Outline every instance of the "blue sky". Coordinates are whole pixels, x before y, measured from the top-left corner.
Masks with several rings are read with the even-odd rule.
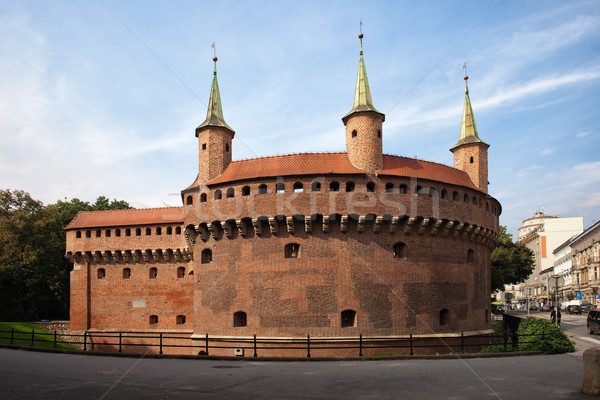
[[[586,228],[600,217],[600,2],[596,1],[388,1],[272,1],[7,1],[0,4],[0,187],[27,191],[47,204],[66,197],[92,201],[99,195],[126,200],[136,207],[180,205],[179,191],[191,184],[197,173],[197,143],[193,131],[205,118],[213,67],[211,44],[216,41],[219,79],[225,119],[236,132],[233,147],[234,159],[311,151],[346,151],[342,117],[351,109],[358,61],[358,21],[363,20],[365,58],[374,105],[386,115],[383,131],[385,153],[418,158],[452,165],[451,147],[457,142],[464,98],[463,63],[467,62],[470,94],[480,137],[490,145],[489,192],[504,205],[500,221],[515,235],[517,227],[539,207],[562,216],[583,216]]]

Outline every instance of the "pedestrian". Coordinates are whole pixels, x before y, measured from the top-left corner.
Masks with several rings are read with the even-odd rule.
[[[560,329],[561,319],[561,315],[560,308],[557,308],[557,314],[556,312],[557,320],[557,327],[559,327]]]
[[[555,323],[556,319],[556,313],[555,309],[552,309],[551,313],[550,314],[550,321],[553,325]]]

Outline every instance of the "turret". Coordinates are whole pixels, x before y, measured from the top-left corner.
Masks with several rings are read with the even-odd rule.
[[[364,36],[361,32],[358,36],[360,40],[360,54],[355,93],[354,104],[350,112],[343,117],[342,120],[346,128],[347,153],[350,161],[354,166],[363,170],[370,175],[383,168],[382,143],[382,124],[385,119],[385,115],[379,111],[373,106],[363,55],[362,40]]]
[[[474,118],[468,90],[468,77],[465,73],[465,96],[460,134],[458,141],[450,150],[453,154],[455,168],[466,172],[477,187],[483,192],[488,193],[488,160],[487,149],[490,146],[479,138]]]
[[[232,141],[236,132],[224,121],[219,89],[217,79],[217,71],[216,67],[217,57],[213,58],[214,64],[214,73],[211,90],[207,113],[206,120],[196,128],[195,134],[199,142],[199,183],[206,183],[222,174],[230,163],[232,158]]]

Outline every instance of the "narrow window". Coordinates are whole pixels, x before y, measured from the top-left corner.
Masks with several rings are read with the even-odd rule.
[[[107,229],[106,231],[105,229],[105,237],[111,237],[111,230]]]
[[[136,228],[136,236],[141,236],[141,230],[140,228]]]
[[[418,196],[422,195],[422,188],[423,190],[422,186],[418,185],[416,188],[416,195]]]
[[[486,202],[486,211],[489,211],[489,204],[490,203]]]
[[[459,200],[459,193],[456,191],[454,191],[453,194],[453,201],[454,201],[458,202]]]
[[[303,184],[299,182],[295,182],[293,186],[293,191],[299,193],[304,191],[303,188]]]
[[[157,268],[155,267],[153,267],[149,269],[149,279],[156,279],[157,277]]]
[[[226,197],[229,198],[233,198],[234,196],[234,189],[232,188],[228,188],[226,192]]]
[[[90,230],[86,230],[86,238],[91,238],[91,232]]]
[[[101,230],[96,230],[96,237],[101,237]]]
[[[81,232],[82,231],[77,231],[76,234],[76,238],[78,239],[82,237]]]
[[[377,134],[378,132],[378,138],[381,138],[381,130],[378,130]]]
[[[276,193],[284,193],[285,187],[285,185],[281,182],[280,182],[276,184]]]
[[[225,146],[226,153],[227,152],[231,151],[230,150],[230,145],[227,143]]]
[[[206,150],[206,143],[203,143],[202,146],[202,150]]]
[[[214,194],[214,200],[221,200],[222,196],[222,194],[221,190],[216,190]]]
[[[150,236],[151,234],[151,228],[147,227],[149,228],[146,228],[145,234],[146,236]]]
[[[124,268],[123,271],[123,279],[129,279],[131,276],[131,269],[129,268]]]
[[[185,267],[178,267],[177,270],[177,278],[184,278],[185,276]]]
[[[284,250],[285,258],[298,258],[299,256],[299,251],[300,245],[295,243],[290,243],[285,246],[285,252]]]
[[[375,184],[372,182],[368,182],[366,186],[367,192],[374,192],[375,190]]]
[[[192,205],[193,203],[193,198],[190,194],[188,197],[187,195],[186,201],[186,205]]]
[[[200,196],[200,203],[204,203],[207,202],[207,195],[206,193],[202,193]]]
[[[469,201],[469,196],[466,194],[465,194],[463,199],[464,203],[467,203],[468,205]]]
[[[161,227],[157,227],[156,230],[156,235],[162,235],[162,229]]]
[[[258,194],[267,194],[267,185],[265,184],[260,184],[258,188]]]
[[[393,193],[394,188],[394,184],[392,183],[386,183],[385,189],[386,193]]]
[[[201,263],[204,264],[211,263],[212,261],[212,253],[211,249],[204,249],[201,254]]]
[[[352,138],[357,137],[357,130],[353,130],[351,134],[352,136]]]
[[[336,192],[339,191],[339,186],[340,186],[338,182],[334,181],[335,182],[331,182],[329,186],[329,190],[332,192]]]
[[[408,193],[407,186],[408,185],[402,184],[399,187],[399,192],[400,194],[404,194]]]
[[[479,198],[479,207],[482,208],[483,203],[481,198],[480,200]]]
[[[182,325],[186,323],[186,316],[184,315],[177,315],[176,318],[176,324],[178,325]]]
[[[352,310],[343,310],[341,314],[341,327],[355,327],[356,325],[356,311]]]
[[[475,197],[473,197],[472,200],[473,205],[477,205],[477,198]]]
[[[407,256],[407,248],[406,244],[402,242],[399,242],[394,244],[393,249],[393,257],[396,258],[406,258]]]
[[[434,187],[430,187],[429,190],[429,197],[437,197],[437,191]]]
[[[156,315],[150,315],[149,318],[149,323],[153,325],[158,323],[158,316]]]
[[[473,250],[474,249],[468,249],[467,255],[467,259],[468,263],[473,264],[475,261],[475,254]]]
[[[470,163],[473,164],[474,163],[474,159],[471,155],[470,159]]]
[[[352,182],[347,182],[346,185],[346,192],[354,192],[355,188],[355,184]]]
[[[248,186],[243,186],[241,192],[243,197],[244,196],[249,196],[250,194],[250,187]]]
[[[181,234],[181,227],[176,227],[176,234]]]
[[[105,277],[105,269],[103,268],[99,268],[97,271],[97,278],[100,279],[104,279]]]
[[[439,320],[440,326],[447,326],[449,325],[450,319],[449,310],[447,309],[442,309],[440,312],[439,316]]]
[[[448,197],[448,193],[446,189],[443,189],[441,193],[441,197],[442,199],[446,199],[447,201]]]
[[[233,318],[233,326],[236,327],[246,327],[247,325],[247,315],[244,311],[239,311],[234,313]]]
[[[173,232],[172,227],[167,227],[167,235],[172,235]]]
[[[319,182],[313,182],[311,188],[312,191],[321,191],[321,183]]]
[[[121,235],[121,231],[120,229],[116,229],[115,231],[115,235],[116,237],[120,237]]]

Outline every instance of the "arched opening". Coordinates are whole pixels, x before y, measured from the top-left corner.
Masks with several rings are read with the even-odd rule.
[[[334,181],[330,183],[329,187],[329,191],[331,192],[335,192],[339,191],[339,182],[335,181]]]
[[[311,190],[314,191],[321,191],[321,183],[319,182],[313,182],[311,186]]]
[[[151,267],[149,270],[149,279],[156,279],[157,277],[157,268],[155,267]]]
[[[468,249],[467,254],[467,259],[468,263],[472,264],[475,263],[475,254],[473,249]]]
[[[184,278],[185,276],[185,267],[178,267],[177,270],[177,278]]]
[[[399,193],[402,194],[406,194],[408,193],[408,189],[407,185],[403,184],[402,183],[399,187]]]
[[[141,236],[141,228],[136,228],[136,236]]]
[[[161,227],[157,227],[156,230],[156,235],[162,235],[162,229]]]
[[[470,163],[473,164],[474,163],[474,159],[472,155],[470,158]]]
[[[147,227],[149,228],[146,228],[145,233],[146,236],[150,236],[151,234],[151,230],[152,232],[151,228]]]
[[[428,192],[429,196],[429,197],[436,198],[437,198],[437,191],[434,187],[430,187]]]
[[[285,258],[297,258],[299,257],[299,253],[300,245],[296,243],[290,243],[286,245],[285,244],[284,252]]]
[[[123,271],[123,279],[129,279],[131,276],[131,269],[129,268],[124,268]]]
[[[416,192],[414,193],[418,196],[422,195],[422,193],[423,187],[419,185],[416,188]]]
[[[249,196],[250,194],[250,187],[248,186],[243,186],[241,192],[243,197],[244,196]]]
[[[91,230],[86,230],[86,238],[91,238]]]
[[[186,205],[192,205],[193,203],[193,197],[190,195],[186,197]]]
[[[281,182],[280,182],[276,184],[276,193],[284,193],[285,189],[285,185]]]
[[[125,236],[129,237],[130,235],[131,237],[131,230],[130,228],[126,228],[125,232]]]
[[[293,186],[293,191],[297,193],[302,192],[304,191],[303,186],[304,185],[300,182],[295,182]]]
[[[265,184],[260,184],[258,188],[258,194],[267,194],[267,185]]]
[[[214,200],[221,200],[222,196],[222,194],[221,190],[216,190],[214,194]]]
[[[246,312],[240,311],[233,313],[233,326],[236,327],[246,327],[247,325],[247,316]]]
[[[385,189],[386,193],[393,193],[394,188],[394,184],[392,183],[386,183]]]
[[[393,245],[393,257],[396,258],[406,258],[407,256],[407,245],[402,242],[398,242]]]
[[[212,250],[210,249],[204,249],[201,254],[201,263],[204,264],[211,263],[212,261]]]
[[[341,327],[356,327],[357,318],[356,317],[356,311],[348,309],[341,312]]]
[[[378,130],[377,134],[378,132],[378,138],[381,138],[381,130]]]
[[[469,196],[466,194],[465,194],[463,199],[464,203],[467,203],[468,205],[469,201]]]
[[[115,235],[116,237],[120,237],[121,235],[121,230],[119,229],[115,229]]]
[[[450,320],[450,314],[448,309],[442,309],[439,314],[439,320],[440,326],[449,326]]]
[[[459,193],[456,191],[454,191],[453,194],[453,201],[454,201],[458,202],[459,200]]]
[[[81,232],[82,231],[77,231],[76,234],[76,238],[78,239],[82,237]]]
[[[346,192],[354,192],[355,188],[355,186],[354,182],[347,182],[346,185]]]
[[[441,198],[447,200],[448,198],[448,193],[446,189],[443,189],[441,192]]]
[[[181,227],[176,227],[176,232],[175,230],[176,234],[181,234]]]
[[[100,279],[104,279],[106,274],[105,269],[103,268],[99,268],[97,271],[97,278]]]
[[[232,188],[228,188],[226,192],[226,197],[229,198],[233,198],[234,196],[234,189]]]
[[[477,198],[475,197],[472,198],[472,203],[473,205],[477,205]]]
[[[368,182],[366,185],[367,192],[374,192],[375,190],[375,183],[371,182]]]
[[[200,203],[204,203],[207,202],[207,195],[206,193],[202,193],[200,196]]]
[[[112,230],[109,229],[105,230],[105,237],[111,237],[111,231]]]
[[[352,139],[353,138],[357,137],[357,130],[353,130],[351,134],[352,135]]]

